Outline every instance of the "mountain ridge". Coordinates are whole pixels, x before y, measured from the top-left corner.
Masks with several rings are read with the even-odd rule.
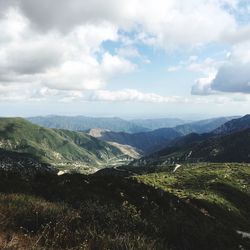
[[[76,131],[85,131],[94,128],[107,129],[118,132],[126,132],[130,133],[143,132],[149,131],[149,129],[139,126],[129,121],[122,119],[118,117],[98,117],[76,116],[61,116],[52,115],[48,116],[41,116],[31,117],[25,118],[33,123],[46,127],[51,128],[64,129]]]
[[[230,121],[209,133],[199,134],[194,133],[178,138],[170,143],[166,148],[155,153],[145,158],[146,162],[157,162],[157,157],[163,159],[158,162],[172,162],[199,161],[238,162],[250,162],[250,116],[246,114],[246,116],[236,119]]]
[[[101,167],[103,165],[110,163],[111,164],[112,159],[120,159],[128,157],[123,154],[118,148],[82,132],[46,128],[33,124],[22,118],[0,118],[0,147],[2,149],[19,153],[28,153],[40,160],[38,161],[58,166],[66,166],[70,167],[75,166],[75,168],[89,166],[90,169],[93,166]]]
[[[120,144],[129,145],[135,148],[141,152],[145,155],[149,155],[162,149],[170,145],[174,142],[179,141],[177,140],[188,133],[197,132],[202,133],[209,132],[231,119],[233,117],[222,117],[220,118],[216,118],[203,120],[190,123],[182,125],[172,128],[162,128],[147,132],[143,132],[130,134],[123,132],[115,132],[108,130],[99,129],[95,129],[89,130],[89,134],[107,142],[115,142]]]

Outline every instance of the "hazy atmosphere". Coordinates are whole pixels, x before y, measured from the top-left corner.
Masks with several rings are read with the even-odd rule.
[[[250,5],[248,0],[192,0],[186,1],[166,0],[131,0],[125,1],[109,0],[105,1],[57,0],[36,1],[32,0],[0,0],[0,94],[1,116],[25,116],[55,114],[68,115],[115,116],[130,117],[154,117],[175,116],[184,117],[189,115],[207,117],[222,115],[242,115],[250,109]]]

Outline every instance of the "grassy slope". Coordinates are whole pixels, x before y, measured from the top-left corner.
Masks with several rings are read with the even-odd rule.
[[[1,148],[18,152],[28,153],[36,157],[45,162],[57,164],[78,161],[88,165],[96,165],[104,163],[109,159],[122,155],[122,153],[116,148],[104,142],[102,142],[83,133],[79,132],[72,132],[64,130],[56,130],[44,128],[33,124],[21,118],[0,118],[0,134]]]
[[[16,176],[0,172],[0,212],[2,220],[0,227],[0,244],[20,246],[24,244],[24,249],[72,249],[169,249],[239,249],[239,244],[244,249],[249,249],[250,241],[237,234],[236,230],[249,231],[250,225],[249,217],[250,179],[250,166],[241,164],[205,164],[203,165],[188,165],[172,173],[172,169],[160,170],[154,173],[127,178],[116,176],[111,174],[86,176],[82,175],[65,175],[60,177],[51,175],[41,176],[31,180],[26,180]]]
[[[162,172],[148,174],[136,177],[139,181],[152,186],[157,187],[178,197],[182,200],[191,205],[198,208],[204,214],[214,220],[218,220],[226,226],[235,230],[250,231],[250,177],[250,165],[226,163],[222,164],[214,163],[202,163],[198,164],[190,164],[182,166],[173,173],[173,169]]]

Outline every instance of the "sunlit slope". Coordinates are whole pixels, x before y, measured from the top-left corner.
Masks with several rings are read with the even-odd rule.
[[[64,130],[49,129],[35,125],[21,118],[0,118],[0,147],[4,149],[17,152],[28,153],[44,162],[58,164],[77,162],[88,165],[98,166],[106,163],[111,159],[122,157],[123,155],[120,150],[108,144],[81,132],[75,132]]]

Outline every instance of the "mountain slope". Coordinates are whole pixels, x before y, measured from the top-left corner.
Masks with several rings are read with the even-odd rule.
[[[117,159],[124,156],[122,152],[117,148],[105,142],[101,141],[82,132],[75,132],[71,131],[45,128],[35,125],[21,118],[0,118],[0,148],[11,151],[30,154],[40,160],[40,161],[56,165],[75,165],[100,166],[107,163],[112,159]]]
[[[71,130],[76,131],[83,131],[88,130],[93,128],[97,128],[106,129],[118,132],[124,132],[133,133],[140,132],[149,131],[149,129],[139,126],[133,123],[116,117],[106,118],[100,118],[80,116],[39,116],[37,117],[31,117],[27,118],[30,122],[49,128],[54,128]]]
[[[223,135],[232,133],[237,132],[238,132],[245,129],[250,128],[250,115],[246,115],[240,118],[231,120],[222,125],[213,131],[212,132],[213,135]]]
[[[250,128],[242,131],[218,137],[211,137],[205,138],[206,135],[200,136],[200,138],[196,137],[192,142],[192,140],[186,143],[180,144],[176,144],[163,150],[156,153],[145,159],[146,162],[149,163],[159,165],[167,163],[180,162],[200,162],[198,161],[207,162],[245,162],[250,163]]]

